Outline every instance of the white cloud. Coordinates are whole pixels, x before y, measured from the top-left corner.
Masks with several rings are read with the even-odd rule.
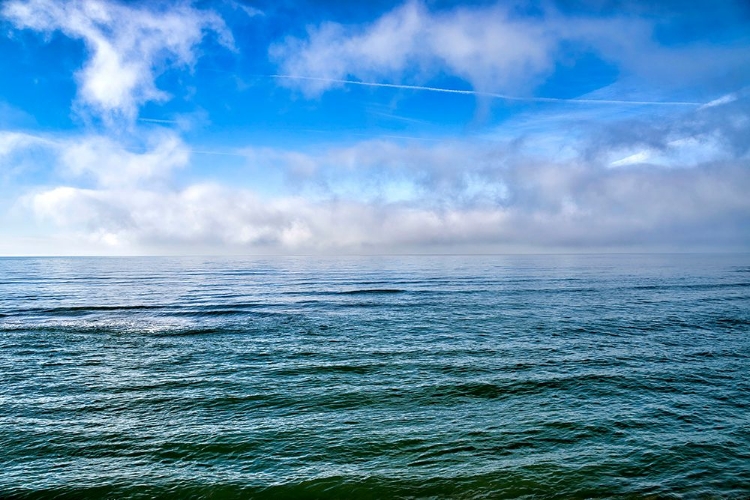
[[[661,148],[654,148],[644,149],[623,158],[619,153],[620,159],[610,162],[609,167],[622,167],[634,165],[645,164],[663,167],[682,168],[688,168],[714,161],[731,161],[731,155],[722,147],[721,137],[716,134],[683,137],[670,140]],[[616,149],[612,154],[617,154]]]
[[[265,15],[263,11],[259,9],[249,6],[234,0],[230,0],[227,2],[234,10],[240,10],[247,16],[251,18],[258,16],[263,16]]]
[[[205,32],[210,31],[216,34],[220,43],[228,47],[233,47],[232,37],[221,18],[213,12],[194,9],[187,4],[181,4],[167,9],[139,7],[107,0],[74,0],[63,2],[52,0],[12,0],[2,5],[2,16],[9,20],[19,29],[29,29],[49,33],[59,30],[69,37],[83,40],[91,55],[77,75],[80,103],[110,123],[123,118],[131,121],[136,117],[139,106],[146,102],[164,100],[169,96],[156,87],[154,80],[157,74],[170,64],[191,65],[194,60],[194,49],[201,41]]]
[[[705,104],[699,108],[701,110],[713,107],[731,103],[735,101],[739,98],[738,93],[729,93],[711,101]]]
[[[608,165],[611,167],[618,167],[630,165],[635,165],[644,163],[648,161],[652,156],[651,152],[645,151],[640,151],[640,152],[632,154],[618,160],[613,161]]]
[[[647,168],[608,169],[580,158],[561,161],[535,159],[505,146],[467,142],[426,146],[367,141],[350,147],[333,149],[315,154],[264,149],[247,152],[254,165],[286,171],[298,186],[285,194],[267,195],[250,188],[232,187],[204,180],[181,187],[153,182],[154,170],[136,168],[132,178],[151,182],[112,183],[105,174],[94,188],[59,186],[40,189],[24,197],[24,204],[40,221],[56,226],[57,237],[78,235],[84,254],[88,248],[104,248],[116,253],[216,253],[257,252],[306,253],[486,250],[645,248],[666,244],[673,249],[713,240],[715,247],[750,245],[741,228],[748,224],[750,172],[741,160],[713,161],[681,169]],[[119,152],[115,164],[126,170],[142,159],[145,165],[182,165],[184,150],[166,137],[145,154]],[[60,150],[63,160],[83,143],[87,164],[96,164],[112,154],[97,141],[80,141]],[[405,196],[388,195],[399,187],[409,186]],[[319,196],[310,196],[310,186]]]
[[[410,203],[377,203],[351,199],[314,201],[300,197],[262,198],[251,190],[199,183],[180,190],[166,191],[108,188],[96,190],[60,187],[37,193],[28,200],[31,208],[40,218],[54,222],[62,232],[78,231],[89,241],[101,243],[103,237],[126,253],[138,248],[159,252],[174,248],[219,252],[390,252],[402,250],[439,251],[456,247],[505,249],[520,248],[599,248],[690,244],[710,239],[717,245],[747,245],[747,238],[736,231],[747,223],[750,204],[745,194],[750,187],[750,176],[745,169],[727,166],[711,173],[707,169],[658,171],[611,170],[607,173],[559,166],[529,166],[512,173],[514,203],[507,205],[454,206],[441,209]]]
[[[571,63],[577,53],[596,52],[602,59],[617,64],[623,78],[646,79],[657,85],[685,85],[686,80],[694,84],[750,72],[750,49],[745,46],[724,46],[696,43],[670,47],[661,45],[655,38],[656,21],[652,18],[635,16],[579,17],[564,15],[547,5],[537,16],[522,16],[506,3],[471,7],[460,7],[445,11],[430,11],[420,0],[411,0],[371,23],[359,26],[347,26],[331,22],[309,27],[306,38],[290,38],[271,47],[270,56],[279,64],[279,72],[288,76],[308,77],[279,79],[281,85],[300,89],[308,96],[318,95],[327,89],[343,85],[342,79],[355,78],[367,82],[425,81],[438,74],[445,73],[465,79],[479,92],[506,93],[528,96],[534,87],[555,70],[556,63]],[[653,100],[634,95],[627,100]],[[566,55],[562,57],[563,43]]]
[[[87,135],[80,137],[51,137],[11,131],[0,131],[0,160],[4,160],[6,170],[15,166],[16,162],[27,163],[25,160],[34,158],[32,152],[45,152],[46,162],[57,168],[58,173],[69,179],[88,180],[96,187],[111,186],[132,186],[146,182],[152,183],[168,179],[174,170],[188,165],[190,157],[189,150],[174,132],[162,130],[151,130],[142,142],[133,136],[130,149],[121,142],[104,135]]]
[[[478,88],[484,90],[517,90],[519,81],[548,71],[552,63],[550,52],[554,47],[554,40],[541,25],[510,18],[508,12],[500,6],[481,10],[461,8],[446,14],[429,12],[421,2],[412,1],[386,14],[369,26],[359,29],[328,23],[309,29],[308,40],[290,39],[271,48],[270,55],[280,63],[281,71],[286,74],[331,79],[341,79],[351,75],[365,80],[382,77],[399,80],[405,71],[430,72],[445,66],[453,73],[470,81]],[[288,81],[283,84],[301,86],[306,93],[313,95],[337,84],[326,80]]]
[[[149,134],[145,151],[130,151],[121,144],[105,136],[92,136],[62,144],[60,150],[60,161],[66,172],[74,176],[87,176],[92,177],[98,186],[128,186],[146,181],[150,182],[166,179],[174,169],[186,166],[189,160],[189,152],[180,139],[171,132],[153,132]]]

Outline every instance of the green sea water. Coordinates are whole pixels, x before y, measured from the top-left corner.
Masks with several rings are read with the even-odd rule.
[[[550,255],[518,256],[207,258],[46,258],[0,259],[0,498],[625,498],[750,498],[750,255]]]

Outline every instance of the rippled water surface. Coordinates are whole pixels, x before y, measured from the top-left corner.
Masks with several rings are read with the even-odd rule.
[[[690,255],[547,256],[215,259],[211,258],[95,258],[0,259],[0,497],[121,498],[325,498],[686,497],[750,498],[750,256]]]

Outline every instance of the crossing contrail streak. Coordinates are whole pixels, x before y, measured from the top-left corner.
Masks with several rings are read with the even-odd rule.
[[[147,118],[138,118],[138,121],[144,122],[157,123],[172,124],[176,124],[180,122],[173,120],[159,119]]]
[[[480,96],[513,101],[540,102],[575,103],[590,104],[644,105],[687,106],[700,106],[704,104],[699,102],[675,101],[635,101],[629,100],[562,98],[540,97],[525,97],[496,93],[471,90],[464,90],[425,86],[385,83],[368,82],[352,80],[316,77],[276,74],[268,76],[278,79],[314,81],[351,85],[424,91],[455,94]]]

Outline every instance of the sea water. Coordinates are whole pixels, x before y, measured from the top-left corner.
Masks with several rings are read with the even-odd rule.
[[[451,498],[750,497],[750,255],[539,255],[515,256],[187,258],[0,258],[0,498]]]

